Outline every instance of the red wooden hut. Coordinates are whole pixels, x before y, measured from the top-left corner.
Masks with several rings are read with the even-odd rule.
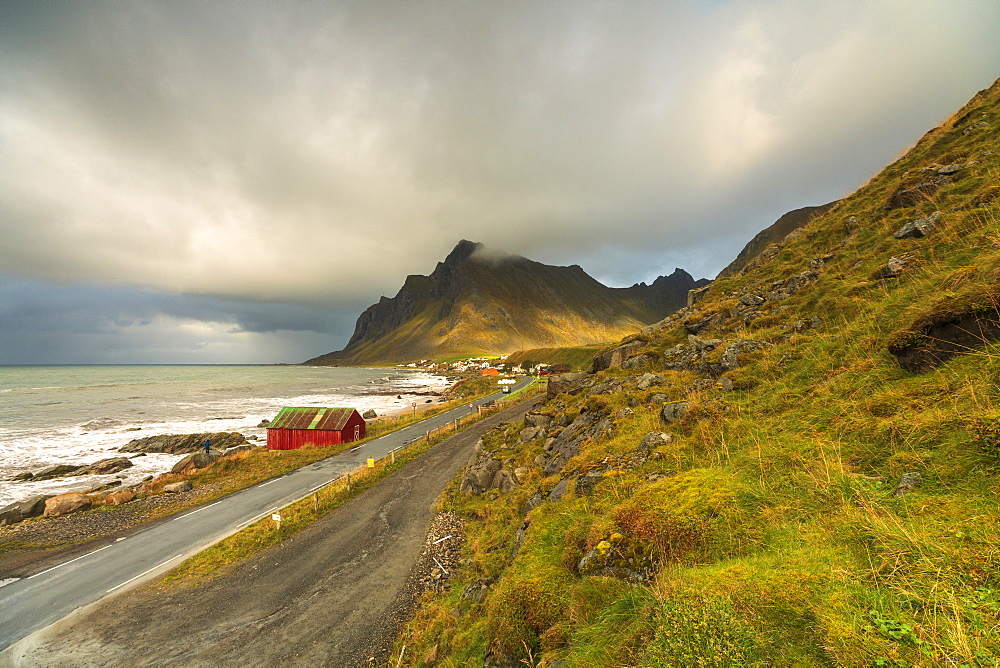
[[[284,450],[297,449],[307,444],[318,446],[338,445],[362,439],[366,436],[366,422],[354,408],[321,407],[284,407],[267,427],[267,447],[271,450],[279,449]]]

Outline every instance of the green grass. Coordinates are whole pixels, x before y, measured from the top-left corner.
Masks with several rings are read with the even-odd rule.
[[[525,362],[543,363],[550,365],[562,364],[575,371],[585,370],[589,369],[595,357],[608,347],[604,343],[587,346],[564,347],[552,348],[541,348],[518,351],[510,354],[505,360],[507,364],[516,365]]]
[[[1000,172],[1000,86],[995,86],[952,120],[923,138],[910,153],[809,225],[772,260],[744,275],[719,280],[687,320],[693,322],[713,312],[731,313],[742,290],[759,290],[809,269],[810,260],[829,255],[816,281],[785,300],[765,304],[766,314],[748,324],[731,318],[700,337],[768,341],[773,347],[743,357],[742,367],[726,374],[736,389],[693,388],[694,372],[661,371],[663,382],[643,392],[633,388],[635,374],[617,368],[600,374],[597,380],[622,379],[624,388],[597,396],[561,394],[538,408],[566,423],[585,410],[602,410],[614,423],[610,433],[587,442],[564,470],[570,479],[633,451],[648,431],[669,430],[676,437],[641,466],[607,472],[589,496],[577,496],[573,481],[561,501],[544,503],[524,516],[524,504],[536,491],[549,492],[562,476],[544,477],[535,462],[545,441],[520,442],[521,423],[483,437],[486,449],[500,451],[508,467],[528,466],[528,478],[510,493],[449,497],[449,506],[466,519],[465,563],[449,594],[428,598],[398,642],[410,648],[402,665],[414,665],[436,643],[440,666],[482,665],[486,653],[539,666],[562,660],[571,666],[1000,666],[1000,373],[1000,342],[978,346],[919,376],[902,370],[890,350],[895,336],[971,303],[991,309],[1000,268],[1000,198],[975,208],[966,204],[995,190]],[[957,183],[943,186],[922,205],[892,210],[883,207],[896,188],[923,180],[922,167],[971,162]],[[579,561],[593,549],[616,550],[618,563],[656,562],[650,577],[578,570]],[[897,240],[890,235],[904,222],[941,210],[939,228],[927,239]],[[684,418],[666,427],[645,397],[654,392],[692,403]],[[659,352],[688,340],[680,319],[649,332],[648,348]],[[870,277],[890,256],[910,253],[910,262],[900,278],[879,282]],[[465,585],[485,578],[494,582],[482,604],[458,598]],[[903,497],[893,493],[901,475],[917,471],[923,483]],[[817,315],[823,320],[817,328],[796,330],[795,323]],[[528,520],[525,540],[515,555],[515,530]],[[962,128],[983,119],[989,128],[965,135]],[[856,215],[859,231],[848,236],[845,220]]]

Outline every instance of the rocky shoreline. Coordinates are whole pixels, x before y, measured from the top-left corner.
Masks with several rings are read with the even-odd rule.
[[[82,512],[56,516],[38,516],[19,523],[0,527],[0,579],[12,577],[27,577],[36,568],[35,564],[52,556],[51,552],[55,549],[73,546],[87,541],[130,533],[152,521],[196,504],[200,498],[208,496],[222,488],[221,484],[199,486],[188,491],[169,494],[156,494],[135,499],[128,504],[104,506],[100,512]]]
[[[136,453],[132,458],[122,456],[104,459],[84,466],[55,465],[36,472],[25,472],[13,477],[13,481],[38,480],[89,475],[105,475],[119,473],[133,466],[132,459],[144,456],[148,453],[188,454],[173,465],[169,472],[157,476],[149,475],[131,485],[123,485],[121,478],[99,484],[86,490],[58,494],[38,495],[0,508],[0,528],[18,524],[25,520],[41,516],[48,518],[69,515],[101,505],[118,506],[132,502],[155,487],[158,480],[173,474],[188,474],[233,454],[256,447],[239,432],[217,432],[181,435],[167,434],[135,439],[121,448],[121,452]],[[186,493],[192,488],[189,481],[178,481],[164,486],[163,491],[169,493]],[[206,442],[221,449],[202,451]]]

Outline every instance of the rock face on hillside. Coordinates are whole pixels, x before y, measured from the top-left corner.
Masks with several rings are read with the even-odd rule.
[[[680,268],[669,276],[661,276],[649,285],[639,283],[627,288],[610,288],[593,279],[577,265],[565,267],[545,265],[519,256],[501,255],[487,251],[482,244],[462,240],[429,276],[410,275],[394,298],[385,297],[362,313],[345,349],[306,361],[311,365],[406,361],[437,356],[510,351],[529,348],[578,345],[614,340],[662,318],[685,305],[688,291],[708,283],[703,279],[698,282]]]

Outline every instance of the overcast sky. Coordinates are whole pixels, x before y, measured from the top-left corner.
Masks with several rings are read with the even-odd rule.
[[[711,278],[759,231],[790,209],[825,203],[851,192],[1000,75],[1000,2],[983,1],[573,2],[134,2],[0,2],[0,363],[294,362],[344,347],[359,313],[382,295],[393,296],[408,273],[428,274],[462,237],[550,264],[578,264],[607,285],[624,286],[681,268]]]

